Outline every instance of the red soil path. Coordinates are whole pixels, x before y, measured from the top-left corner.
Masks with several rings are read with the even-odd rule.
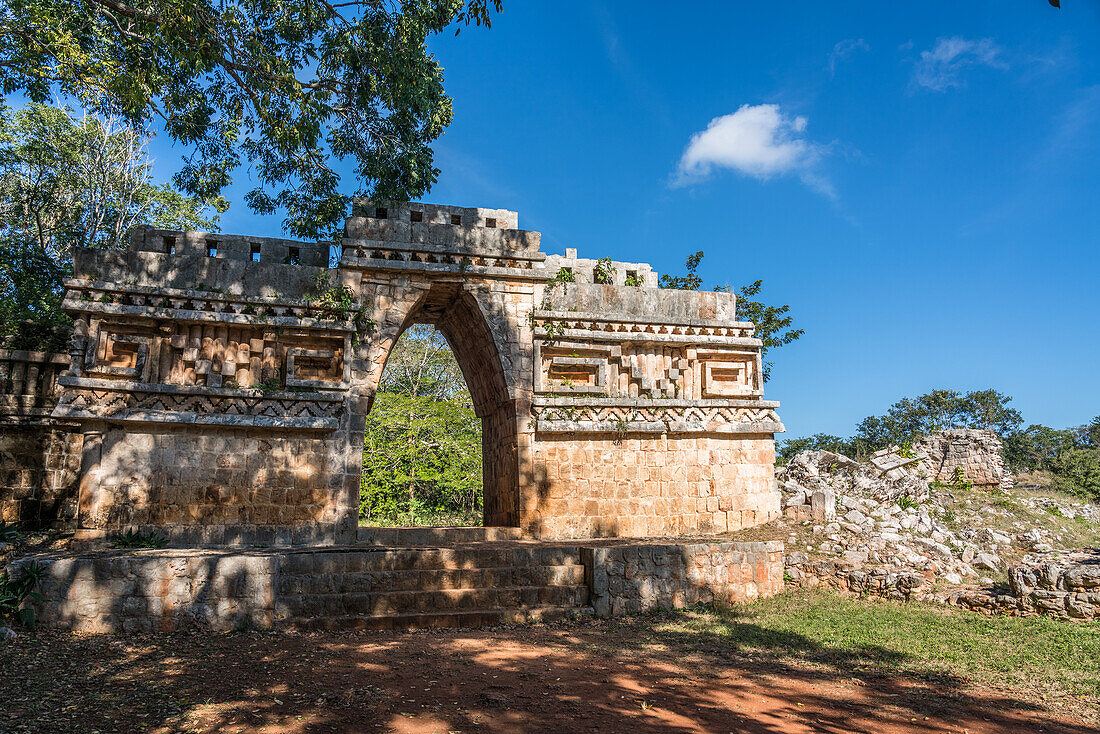
[[[0,644],[0,731],[349,733],[354,732],[448,733],[455,732],[749,732],[755,734],[858,732],[889,734],[905,732],[1098,732],[1094,727],[1057,720],[1049,710],[1003,692],[975,689],[954,677],[897,676],[860,655],[790,658],[784,650],[736,654],[716,640],[661,638],[660,643],[640,645],[630,626],[590,621],[570,625],[408,633],[288,635],[249,633],[227,636],[132,637],[43,635]]]

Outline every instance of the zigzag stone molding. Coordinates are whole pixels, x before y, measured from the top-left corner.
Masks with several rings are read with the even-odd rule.
[[[343,405],[343,398],[317,393],[286,393],[266,395],[255,391],[204,389],[200,391],[172,389],[168,386],[142,384],[108,385],[106,381],[62,377],[59,382],[67,388],[53,412],[53,418],[73,420],[103,420],[134,423],[167,423],[249,428],[279,428],[309,430],[331,430],[336,428]]]
[[[552,433],[717,433],[762,434],[780,432],[784,430],[776,410],[778,403],[767,401],[738,405],[714,405],[683,401],[634,402],[630,404],[590,404],[576,405],[574,401],[540,402],[534,405],[532,411],[538,431]]]

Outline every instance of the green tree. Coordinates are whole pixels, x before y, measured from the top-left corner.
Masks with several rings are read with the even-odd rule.
[[[379,391],[405,394],[415,397],[431,397],[438,400],[457,400],[468,403],[470,399],[461,371],[445,337],[431,325],[417,324],[408,328],[394,346],[387,360],[379,386]]]
[[[737,313],[739,319],[752,322],[755,326],[755,335],[764,342],[761,351],[764,382],[768,381],[773,363],[766,358],[769,350],[792,343],[804,336],[804,330],[790,328],[793,322],[789,305],[770,306],[761,301],[753,300],[762,290],[762,280],[758,280],[753,283],[738,289]]]
[[[764,382],[769,380],[773,363],[765,358],[769,350],[797,341],[804,335],[804,330],[791,328],[793,321],[789,305],[769,306],[762,301],[754,300],[762,291],[763,281],[759,280],[738,289],[737,314],[739,319],[752,322],[755,326],[755,336],[764,342],[761,351]],[[686,257],[686,274],[681,276],[661,275],[659,286],[663,288],[685,290],[699,290],[704,280],[697,272],[704,255],[703,251],[698,251]],[[713,289],[719,292],[729,292],[730,286],[724,285]]]
[[[222,200],[204,201],[183,195],[170,186],[153,184],[150,163],[145,148],[146,138],[127,126],[86,114],[78,117],[68,109],[30,103],[17,111],[0,104],[0,337],[8,348],[57,349],[63,340],[62,327],[69,322],[60,309],[63,279],[71,272],[71,254],[74,247],[120,247],[128,230],[135,224],[148,223],[162,227],[216,228],[217,214],[225,208]]]
[[[455,357],[444,337],[430,325],[415,325],[409,328],[393,347],[382,376],[376,400],[367,419],[360,499],[360,516],[370,524],[480,524],[482,520],[481,423],[472,408],[472,402]]]
[[[379,393],[367,419],[360,500],[360,516],[372,524],[432,524],[440,515],[449,524],[480,524],[482,508],[481,459],[481,424],[468,403],[395,393]]]
[[[285,210],[285,227],[298,237],[332,236],[354,194],[406,200],[425,194],[438,175],[429,146],[452,120],[451,100],[444,94],[442,68],[426,50],[426,38],[453,25],[489,25],[491,8],[500,9],[500,0],[348,0],[336,3],[297,0],[0,0],[0,80],[6,94],[18,90],[40,103],[58,93],[81,101],[143,130],[156,118],[169,136],[191,150],[174,181],[184,193],[211,200],[231,183],[233,172],[246,161],[258,185],[245,196],[251,208],[262,213]],[[353,158],[355,179],[364,189],[342,193],[339,178],[329,161]]]
[[[699,290],[704,280],[698,274],[697,270],[704,256],[703,251],[697,251],[687,257],[685,265],[687,271],[685,275],[679,276],[674,276],[667,274],[661,274],[659,284],[661,288],[684,290]],[[728,290],[728,288],[721,288],[721,290]]]
[[[1074,431],[1067,429],[1056,429],[1041,425],[1033,424],[1024,429],[1015,431],[1004,437],[1004,451],[1006,461],[1011,469],[1018,471],[1052,470],[1055,460],[1063,453],[1077,448],[1077,438]]]
[[[1100,450],[1075,448],[1063,452],[1051,461],[1050,469],[1054,476],[1053,487],[1062,491],[1083,496],[1095,500],[1100,500]]]
[[[787,464],[794,456],[803,451],[824,450],[847,455],[854,453],[850,441],[837,436],[823,433],[819,433],[811,436],[777,441],[776,450],[776,464],[782,466]]]
[[[1080,446],[1091,449],[1100,449],[1100,416],[1095,416],[1089,423],[1079,427],[1076,432],[1077,434],[1077,441]]]

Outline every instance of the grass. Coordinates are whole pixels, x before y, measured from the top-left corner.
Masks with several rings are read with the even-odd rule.
[[[758,658],[772,658],[776,664],[830,668],[844,674],[901,675],[929,681],[957,678],[992,688],[1011,691],[1017,697],[1046,702],[1053,697],[1096,712],[1100,700],[1100,623],[1068,623],[1045,618],[988,617],[958,609],[923,603],[901,604],[884,600],[843,597],[826,591],[803,591],[783,595],[749,605],[724,608],[703,607],[676,614],[660,613],[655,621],[633,621],[640,636],[710,649],[716,642],[728,647],[730,653]]]
[[[483,515],[480,510],[472,513],[448,512],[398,513],[393,515],[377,516],[359,519],[359,527],[459,527],[482,526],[483,522]]]

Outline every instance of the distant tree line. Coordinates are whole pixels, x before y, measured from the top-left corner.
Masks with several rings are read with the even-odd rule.
[[[799,452],[807,450],[828,450],[856,458],[864,458],[873,452],[891,445],[905,446],[921,436],[943,429],[972,428],[991,430],[1002,438],[1006,463],[1014,472],[1037,471],[1050,472],[1055,488],[1100,500],[1100,415],[1083,426],[1060,429],[1034,424],[1025,427],[1022,415],[1009,405],[1012,398],[992,389],[962,393],[952,390],[938,390],[913,398],[904,398],[893,404],[884,414],[869,416],[858,424],[854,434],[847,438],[823,433],[777,442],[777,464],[785,464]]]

